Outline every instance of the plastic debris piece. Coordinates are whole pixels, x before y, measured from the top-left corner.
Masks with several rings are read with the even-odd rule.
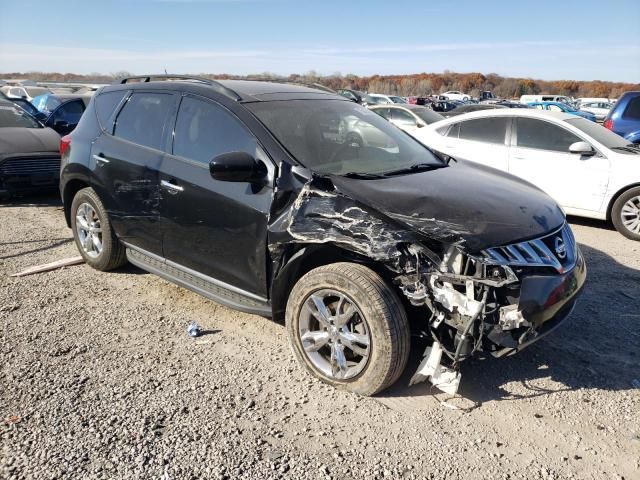
[[[82,256],[78,256],[59,260],[49,263],[36,266],[30,267],[18,273],[11,275],[11,277],[19,277],[37,273],[45,272],[61,268],[67,266],[77,265],[85,262]]]
[[[194,338],[199,337],[202,331],[201,328],[197,323],[194,319],[189,325],[187,329],[188,335]]]
[[[415,374],[410,381],[410,385],[418,383],[427,379],[437,388],[443,392],[455,395],[458,389],[461,375],[456,371],[441,364],[442,348],[439,342],[434,342],[434,344],[426,349],[424,358]]]

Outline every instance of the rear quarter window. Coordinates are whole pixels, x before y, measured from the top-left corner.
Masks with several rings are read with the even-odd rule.
[[[105,92],[98,95],[95,100],[95,107],[98,120],[100,125],[103,130],[111,130],[111,125],[107,125],[111,116],[117,106],[128,92],[127,90],[119,90],[117,91]]]
[[[640,120],[640,96],[632,98],[623,113],[623,118],[628,119]]]

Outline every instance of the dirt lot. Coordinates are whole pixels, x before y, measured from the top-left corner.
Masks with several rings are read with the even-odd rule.
[[[103,275],[83,265],[21,278],[8,277],[23,268],[77,254],[56,199],[32,199],[35,203],[0,203],[0,478],[154,478],[161,479],[218,478],[367,479],[371,478],[640,479],[640,247],[597,222],[571,221],[589,265],[588,286],[572,318],[554,334],[512,358],[479,360],[463,365],[461,395],[445,403],[463,408],[455,411],[441,404],[448,396],[433,392],[424,384],[410,388],[406,386],[422,352],[418,344],[406,376],[393,389],[375,398],[362,398],[332,389],[308,377],[294,362],[283,326],[266,319],[232,311],[133,267]],[[207,329],[207,334],[195,340],[186,335],[186,326],[193,318]]]

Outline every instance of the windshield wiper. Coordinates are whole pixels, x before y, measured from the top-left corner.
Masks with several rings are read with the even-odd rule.
[[[440,168],[444,165],[435,165],[431,163],[418,163],[405,168],[389,171],[384,173],[383,176],[388,176],[399,175],[407,173],[414,173],[420,171],[432,170],[435,169]]]
[[[385,177],[381,174],[378,174],[362,172],[349,172],[347,173],[341,174],[341,176],[358,179],[380,179]]]
[[[635,153],[640,153],[640,147],[635,146],[635,144],[630,144],[626,146],[619,146],[611,147],[611,149],[625,151]]]

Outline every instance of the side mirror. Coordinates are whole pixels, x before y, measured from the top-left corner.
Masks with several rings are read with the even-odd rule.
[[[419,128],[422,128],[426,126],[426,123],[421,122],[417,122],[417,125],[415,125]]]
[[[590,156],[595,154],[594,148],[586,142],[580,141],[574,143],[570,145],[569,150],[571,153]]]
[[[229,152],[217,156],[212,159],[209,164],[210,173],[213,178],[220,181],[235,182],[247,182],[254,183],[263,181],[267,174],[267,169],[265,165],[246,152]]]

